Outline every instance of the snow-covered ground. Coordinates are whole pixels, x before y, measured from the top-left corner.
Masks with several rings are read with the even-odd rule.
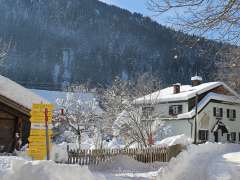
[[[151,178],[157,176],[157,170],[165,163],[160,163],[146,164],[136,161],[128,157],[124,156],[118,156],[111,161],[107,164],[103,164],[97,167],[88,167],[86,166],[82,167],[78,165],[73,165],[57,164],[52,161],[31,161],[16,157],[0,157],[0,179],[3,180],[66,180],[122,180],[135,179],[142,180]]]
[[[194,145],[188,146],[187,150],[181,153],[177,158],[173,159],[168,163],[161,163],[145,164],[134,160],[126,156],[117,156],[109,162],[96,167],[81,167],[77,165],[69,165],[57,164],[52,161],[31,161],[13,157],[0,157],[0,180],[32,180],[34,177],[34,180],[129,180],[133,179],[138,180],[144,180],[148,179],[161,180],[240,180],[240,144],[221,144],[207,143],[198,146]]]
[[[97,178],[89,171],[87,167],[81,167],[77,165],[68,165],[56,164],[52,161],[28,161],[20,158],[12,157],[0,157],[0,179],[3,180],[58,180],[97,180]]]
[[[192,145],[188,147],[187,151],[182,152],[177,158],[172,160],[166,168],[162,169],[159,174],[157,179],[162,180],[222,180],[240,180],[240,145],[236,144],[222,144],[206,143],[208,144],[197,145]]]

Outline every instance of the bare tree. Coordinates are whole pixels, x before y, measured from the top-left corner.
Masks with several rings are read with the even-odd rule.
[[[131,99],[129,81],[126,81],[122,80],[118,77],[116,77],[116,78],[113,82],[112,86],[109,87],[105,89],[106,88],[101,88],[98,92],[98,99],[100,107],[103,109],[103,115],[105,122],[104,131],[107,133],[111,134],[112,132],[112,126],[118,115],[119,114],[125,109],[125,104]]]
[[[152,140],[153,136],[155,119],[152,115],[152,104],[157,99],[152,99],[151,100],[151,95],[149,95],[150,99],[146,101],[142,102],[141,105],[136,103],[135,99],[151,93],[159,88],[159,83],[152,78],[148,74],[144,74],[138,78],[136,82],[131,82],[122,80],[119,78],[116,79],[111,87],[105,90],[100,96],[103,95],[98,99],[100,99],[102,106],[104,110],[104,118],[108,124],[108,128],[113,131],[114,136],[118,136],[123,137],[128,145],[135,143],[143,147],[146,147],[152,144]],[[155,95],[154,98],[158,98]]]
[[[154,12],[158,15],[168,12],[175,15],[170,21],[175,27],[177,26],[186,32],[190,33],[189,32],[201,35],[208,33],[214,32],[215,37],[222,40],[224,39],[238,44],[239,42],[240,33],[239,29],[240,25],[240,17],[239,13],[240,7],[240,2],[237,0],[184,0],[148,0],[148,8]]]
[[[229,42],[236,45],[239,45],[240,35],[240,1],[236,0],[148,0],[148,8],[152,11],[158,16],[164,13],[168,13],[172,15],[169,16],[169,22],[175,27],[185,32],[194,34],[202,36],[206,35],[214,39],[219,40],[222,42]],[[226,45],[218,48],[218,50],[215,55],[221,61],[215,62],[219,64],[217,64],[216,74],[215,76],[217,80],[224,81],[237,90],[239,89],[240,79],[239,80],[240,67],[240,63],[239,59],[240,51],[239,47]],[[179,41],[184,41],[185,44],[190,44],[190,48],[197,48],[198,40],[193,38],[192,42],[189,42],[189,38],[186,40],[182,39]],[[211,51],[211,47],[208,47],[206,51]]]
[[[221,81],[226,82],[226,83],[237,91],[239,92],[240,88],[240,80],[239,76],[240,72],[240,51],[238,47],[233,47],[230,49],[224,49],[220,52],[221,60],[218,64],[217,67],[218,67],[217,70],[215,77],[215,79]]]
[[[129,105],[122,113],[120,113],[118,117],[114,123],[113,127],[115,135],[125,138],[126,146],[128,146],[135,143],[139,146],[142,147],[147,147],[152,145],[153,143],[153,134],[154,129],[153,125],[154,119],[149,117],[146,117],[144,113],[143,114],[142,109],[141,107],[137,107],[133,105]]]
[[[67,94],[66,98],[62,98],[57,100],[57,103],[60,108],[60,109],[56,114],[55,120],[54,121],[54,125],[57,130],[61,129],[62,132],[67,131],[69,131],[73,133],[77,138],[79,148],[81,148],[81,141],[82,133],[84,132],[88,132],[92,135],[94,133],[96,128],[100,128],[97,126],[102,118],[101,117],[101,113],[98,107],[98,105],[96,99],[89,93],[87,88],[84,86],[73,86],[68,89],[69,90],[70,90]]]

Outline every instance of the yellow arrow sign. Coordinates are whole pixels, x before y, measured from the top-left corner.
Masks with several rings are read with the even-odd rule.
[[[52,111],[54,107],[52,104],[33,104],[32,107],[32,109],[43,109],[47,108],[49,110],[47,111]]]
[[[44,134],[46,131],[43,129],[31,129],[31,130],[30,134],[32,135],[36,134],[34,135]],[[51,128],[50,130],[49,128],[48,133],[50,133],[51,135],[52,132]]]
[[[51,142],[49,145],[50,140],[52,136],[52,123],[51,125],[52,120],[53,112],[52,114],[53,108],[54,108],[52,104],[33,104],[32,106],[31,117],[30,122],[31,120],[31,130],[29,140],[29,148],[28,153],[33,159],[38,160],[44,160],[47,155],[47,150],[49,153],[49,147],[51,147]],[[48,131],[48,136],[46,137],[45,117],[47,115],[48,120],[48,124],[47,128],[49,128]],[[44,113],[47,108],[47,114]]]
[[[40,124],[38,123],[45,124],[45,120],[35,119],[30,119],[31,123],[37,123]],[[51,124],[52,123],[52,119],[49,119],[48,122],[49,123]]]
[[[44,112],[36,111],[31,111],[30,113],[31,117],[45,117],[45,113]],[[47,118],[48,116],[49,118],[53,116],[52,112],[48,112],[47,114]]]

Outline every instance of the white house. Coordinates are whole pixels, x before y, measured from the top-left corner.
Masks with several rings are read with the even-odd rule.
[[[230,141],[228,142],[240,143],[240,96],[223,82],[210,82],[201,84],[203,78],[196,76],[191,78],[192,82],[192,85],[187,85],[175,84],[172,86],[158,91],[135,100],[135,103],[141,106],[144,115],[151,116],[157,122],[164,122],[165,125],[169,127],[174,135],[184,134],[194,139],[199,143],[207,141],[223,142]]]

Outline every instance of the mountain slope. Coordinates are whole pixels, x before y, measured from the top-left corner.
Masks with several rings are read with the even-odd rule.
[[[1,70],[1,73],[29,87],[39,88],[58,89],[67,84],[88,82],[92,84],[109,84],[115,76],[119,76],[125,79],[134,79],[140,74],[149,72],[160,79],[164,85],[172,83],[179,82],[185,83],[189,82],[190,76],[196,73],[196,68],[205,80],[211,79],[215,69],[216,59],[215,53],[222,45],[201,38],[194,47],[189,47],[185,43],[177,40],[184,38],[192,41],[197,39],[197,37],[191,37],[162,26],[153,21],[149,18],[136,13],[132,14],[125,10],[112,6],[107,5],[96,0],[0,0],[0,36],[6,41],[10,41],[12,46]]]

